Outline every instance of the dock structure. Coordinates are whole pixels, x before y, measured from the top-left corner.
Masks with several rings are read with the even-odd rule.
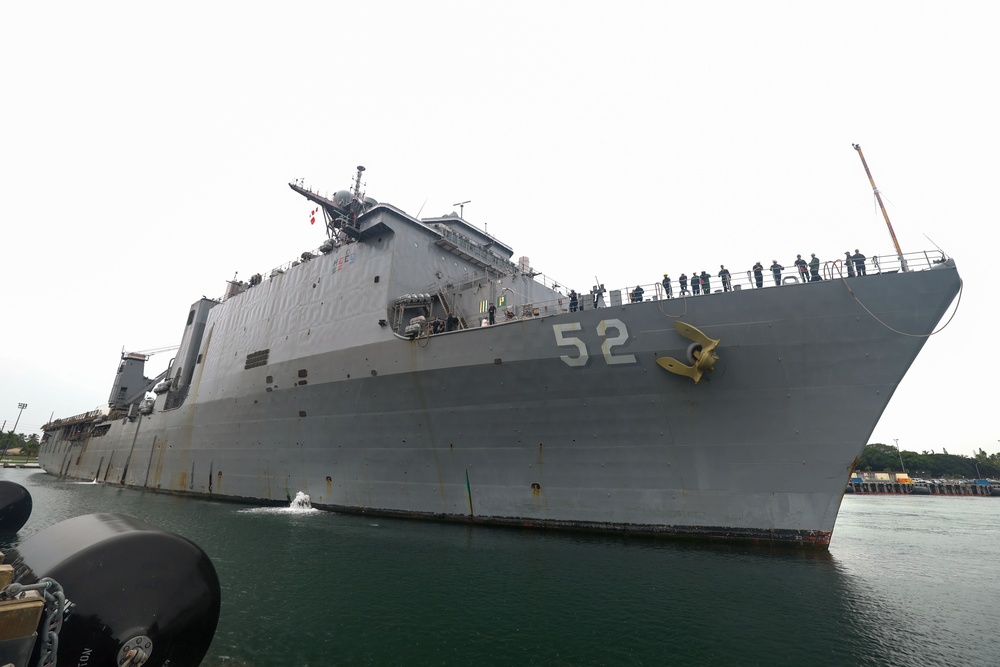
[[[914,495],[937,496],[973,496],[986,497],[991,496],[1000,497],[1000,481],[981,479],[972,480],[966,479],[939,479],[925,480],[917,478],[911,478],[905,473],[893,473],[889,472],[875,473],[868,472],[862,473],[855,472],[851,477],[846,488],[846,493],[865,494]]]

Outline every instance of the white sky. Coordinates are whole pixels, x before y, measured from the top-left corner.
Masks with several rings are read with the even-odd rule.
[[[775,259],[789,267],[797,252],[831,260],[856,247],[869,256],[894,252],[853,143],[863,148],[904,252],[934,249],[927,236],[957,260],[967,288],[951,326],[928,342],[871,438],[909,450],[1000,451],[994,408],[999,365],[992,340],[1000,329],[990,283],[996,249],[997,120],[998,5],[987,2],[866,2],[288,2],[263,7],[249,3],[7,3],[0,27],[0,210],[5,324],[0,353],[0,416],[10,430],[24,401],[19,433],[106,403],[121,351],[177,345],[191,302],[223,294],[226,279],[266,271],[320,245],[324,230],[308,224],[309,204],[285,185],[298,176],[326,191],[348,188],[357,164],[366,165],[367,194],[415,214],[440,215],[466,199],[465,217],[504,241],[561,284],[588,290],[596,275],[611,289],[726,264],[734,273]],[[147,376],[164,369],[170,353],[152,357]]]

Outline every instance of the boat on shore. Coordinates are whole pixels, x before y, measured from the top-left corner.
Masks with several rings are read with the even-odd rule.
[[[168,369],[156,379],[144,377],[144,354],[122,354],[107,407],[45,424],[38,462],[52,475],[187,495],[285,505],[301,490],[317,509],[464,522],[828,546],[851,469],[901,379],[961,288],[956,263],[940,251],[890,255],[870,260],[879,272],[850,277],[836,263],[826,266],[827,280],[668,299],[660,290],[638,303],[600,286],[576,302],[501,241],[455,214],[420,219],[361,193],[361,166],[352,189],[325,196],[293,181],[288,186],[314,204],[327,223],[322,246],[248,283],[229,282],[224,298],[198,298],[184,315],[179,349]]]

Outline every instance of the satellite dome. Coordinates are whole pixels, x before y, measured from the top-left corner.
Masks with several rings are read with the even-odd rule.
[[[351,192],[347,190],[340,190],[333,195],[331,199],[334,205],[341,209],[347,209],[353,200],[353,196]]]

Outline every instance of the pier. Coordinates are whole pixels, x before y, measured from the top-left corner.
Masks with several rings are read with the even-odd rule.
[[[937,479],[927,480],[916,478],[911,478],[905,473],[855,473],[851,477],[846,488],[846,493],[867,494],[916,495],[935,496],[959,496],[1000,497],[1000,481],[981,479],[972,480],[966,479]]]

